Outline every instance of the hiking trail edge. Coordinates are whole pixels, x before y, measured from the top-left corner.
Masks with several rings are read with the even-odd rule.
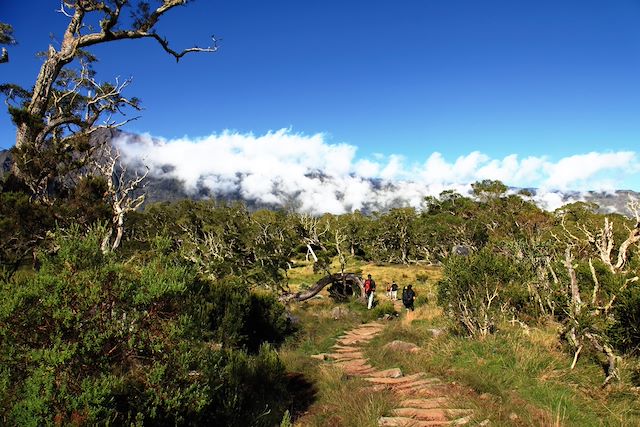
[[[348,375],[362,378],[370,384],[362,391],[375,393],[388,389],[400,398],[400,407],[393,409],[390,415],[379,418],[378,425],[388,427],[418,427],[454,425],[464,425],[470,423],[472,418],[472,410],[468,409],[451,408],[450,393],[445,384],[438,378],[429,376],[424,372],[404,376],[399,368],[381,370],[371,366],[362,351],[362,346],[366,344],[383,330],[385,325],[379,322],[370,322],[355,327],[338,338],[330,353],[324,353],[311,356],[316,359],[331,361]]]

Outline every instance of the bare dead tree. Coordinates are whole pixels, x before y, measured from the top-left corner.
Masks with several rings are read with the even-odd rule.
[[[628,234],[624,241],[617,246],[614,237],[614,223],[607,216],[602,227],[595,231],[589,230],[584,224],[576,224],[576,232],[570,231],[563,218],[561,224],[568,242],[565,252],[565,267],[569,275],[569,320],[565,328],[564,335],[574,350],[574,354],[571,369],[575,367],[582,349],[588,344],[607,358],[606,376],[603,385],[607,385],[611,380],[619,378],[618,365],[619,358],[609,344],[601,331],[583,324],[583,317],[592,319],[600,316],[607,317],[617,298],[629,285],[638,281],[640,276],[627,270],[627,263],[630,249],[640,241],[640,203],[636,200],[629,198],[628,207],[635,217],[635,226],[627,228]],[[600,292],[601,287],[592,257],[587,258],[593,286],[590,298],[583,299],[575,270],[572,248],[581,247],[586,243],[593,248],[592,252],[609,269],[612,274],[624,276],[622,285],[604,300]],[[588,324],[596,323],[589,320]]]
[[[330,229],[328,222],[321,223],[320,219],[307,214],[301,214],[299,217],[299,222],[303,232],[302,238],[307,248],[307,261],[310,254],[315,262],[318,262],[318,258],[312,246],[320,247],[323,251],[325,248],[322,240],[329,231]]]
[[[127,165],[121,161],[121,156],[119,150],[109,148],[104,150],[104,160],[96,162],[94,166],[98,173],[106,179],[107,185],[107,190],[105,195],[109,202],[112,212],[112,217],[110,226],[102,241],[101,248],[103,252],[115,251],[120,245],[124,232],[124,221],[126,213],[134,211],[142,205],[145,199],[145,194],[140,194],[136,195],[137,190],[143,187],[143,183],[149,172],[148,167],[142,175],[136,170],[131,178],[128,174]]]
[[[489,286],[489,283],[484,283],[484,289],[472,289],[465,297],[457,301],[460,321],[471,336],[484,338],[490,334],[495,327],[494,320],[490,313],[494,301],[499,295],[498,286]]]
[[[214,52],[218,50],[216,38],[212,37],[214,45],[207,47],[192,47],[181,50],[174,50],[166,38],[158,34],[155,28],[161,18],[172,9],[187,4],[189,0],[162,0],[155,9],[149,1],[107,0],[62,0],[58,12],[70,19],[59,47],[49,46],[32,91],[22,93],[23,104],[9,109],[17,125],[15,174],[22,178],[31,174],[42,175],[37,159],[50,152],[62,153],[78,149],[77,142],[95,131],[95,123],[103,113],[113,114],[122,113],[121,108],[128,106],[138,107],[137,100],[124,98],[120,94],[129,81],[112,85],[95,85],[91,74],[86,74],[84,65],[79,73],[68,66],[76,61],[86,64],[96,59],[85,49],[98,45],[126,39],[151,39],[156,41],[163,50],[178,61],[187,54],[197,52]],[[51,176],[39,177],[33,185],[36,195],[42,195],[44,181],[50,181]],[[116,127],[124,123],[117,123],[108,117],[104,126]],[[89,22],[99,22],[99,29],[93,27]],[[133,17],[133,22],[129,23],[126,11]],[[85,89],[88,95],[81,95],[80,89]],[[49,158],[45,162],[56,162]]]
[[[17,151],[18,160],[23,170],[30,172],[22,175],[24,182],[39,199],[49,203],[49,186],[56,180],[71,183],[75,182],[75,173],[95,160],[94,155],[104,148],[99,145],[91,143],[89,139],[93,133],[101,129],[116,128],[138,118],[136,117],[116,121],[114,115],[122,111],[124,105],[140,110],[137,99],[124,97],[121,93],[130,85],[131,79],[116,78],[113,83],[99,83],[95,80],[88,64],[82,60],[79,74],[71,73],[58,90],[52,92],[48,110],[45,115],[43,124],[34,136],[33,143]],[[81,94],[82,89],[86,90],[86,95]]]

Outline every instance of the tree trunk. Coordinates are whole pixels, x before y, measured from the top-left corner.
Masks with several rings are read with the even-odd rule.
[[[328,285],[336,282],[345,281],[343,282],[349,281],[360,289],[360,298],[362,298],[364,294],[364,283],[360,277],[351,273],[339,274],[328,275],[319,280],[314,286],[304,292],[290,293],[285,294],[280,297],[280,301],[285,302],[289,302],[293,301],[300,302],[307,300],[318,294],[323,289]]]
[[[102,241],[101,246],[101,251],[105,254],[110,251],[109,250],[109,245],[113,232],[113,228],[111,227],[110,226]]]
[[[122,212],[118,214],[118,216],[116,228],[116,237],[112,245],[111,250],[114,251],[119,247],[123,235],[124,227],[124,212]]]

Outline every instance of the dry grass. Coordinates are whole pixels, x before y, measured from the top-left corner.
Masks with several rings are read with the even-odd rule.
[[[319,388],[316,402],[309,412],[295,420],[294,426],[316,426],[320,427],[328,426],[373,427],[378,425],[378,419],[384,414],[390,411],[398,403],[392,393],[367,393],[363,391],[367,384],[361,379],[347,377],[341,369],[328,365],[319,365],[316,378]]]
[[[407,374],[424,371],[453,384],[452,391],[458,400],[452,405],[473,408],[477,420],[490,419],[493,425],[541,426],[640,426],[640,393],[631,385],[632,362],[623,359],[621,366],[622,382],[604,390],[599,387],[604,375],[593,354],[584,353],[575,369],[570,371],[571,356],[564,352],[558,341],[558,324],[551,322],[534,327],[526,328],[508,323],[501,324],[497,333],[481,341],[451,335],[441,309],[435,305],[436,281],[441,277],[438,268],[418,266],[390,266],[367,264],[351,266],[351,271],[358,269],[365,275],[370,273],[378,283],[378,297],[383,301],[386,285],[395,279],[401,287],[412,283],[419,295],[426,295],[428,301],[416,306],[415,312],[403,312],[400,321],[392,321],[381,335],[368,344],[365,352],[373,365],[379,368],[399,367]],[[286,350],[283,359],[289,367],[306,373],[319,387],[317,400],[308,413],[295,422],[299,426],[350,425],[375,425],[378,416],[390,408],[392,396],[375,396],[363,400],[358,380],[348,379],[307,357],[310,353],[323,351],[331,346],[340,332],[368,319],[369,313],[357,304],[343,305],[351,310],[347,317],[335,321],[329,314],[334,304],[328,297],[299,307],[304,331],[299,341]],[[382,349],[384,344],[395,339],[417,343],[423,350],[411,355]],[[310,268],[306,272],[299,271],[298,280],[308,280]],[[425,283],[415,279],[426,273],[428,278]],[[434,337],[433,330],[441,333]]]

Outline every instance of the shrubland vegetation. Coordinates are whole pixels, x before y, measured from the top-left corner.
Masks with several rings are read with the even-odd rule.
[[[321,302],[299,294],[322,278],[347,273],[374,273],[381,293],[390,280],[417,285],[420,310],[387,329],[382,339],[394,336],[411,338],[430,352],[396,361],[394,355],[372,351],[371,358],[382,365],[392,360],[408,372],[426,369],[457,380],[470,391],[468,399],[505,422],[510,419],[503,411],[515,411],[521,420],[592,424],[600,416],[613,425],[628,416],[638,420],[634,389],[640,381],[637,358],[640,347],[640,288],[638,284],[640,216],[638,201],[629,201],[636,218],[598,214],[596,206],[577,202],[553,212],[542,211],[524,194],[511,194],[503,183],[489,180],[475,183],[470,197],[449,191],[425,199],[421,209],[402,207],[383,212],[312,216],[293,212],[247,209],[241,202],[185,201],[141,206],[140,180],[145,172],[127,175],[117,153],[90,138],[101,127],[116,128],[122,107],[139,108],[139,100],[121,95],[129,82],[97,83],[91,65],[96,59],[84,48],[126,38],[151,38],[176,59],[194,51],[215,51],[215,47],[175,51],[153,29],[161,15],[186,1],[165,0],[154,10],[150,2],[98,1],[62,2],[61,10],[70,20],[59,50],[50,47],[33,88],[25,89],[5,83],[1,87],[18,130],[12,170],[0,183],[0,425],[32,425],[157,424],[274,425],[294,418],[311,425],[368,425],[389,407],[391,396],[374,396],[364,404],[354,395],[357,385],[329,369],[321,369],[307,356],[327,349],[344,329],[394,311],[389,303],[367,312],[353,297],[342,301],[344,313],[330,314],[337,303],[325,297]],[[87,14],[98,14],[99,29],[82,24]],[[118,21],[127,8],[133,17],[130,28]],[[3,43],[14,43],[9,26],[2,26]],[[473,393],[493,395],[482,404]],[[300,417],[315,398],[315,410]]]
[[[108,202],[94,191],[105,187],[94,177],[54,209],[39,209],[40,202],[29,198],[27,193],[5,188],[0,196],[17,208],[3,210],[2,234],[16,238],[4,240],[0,333],[2,338],[0,395],[3,421],[11,424],[92,423],[194,423],[214,419],[233,426],[253,422],[269,426],[281,420],[286,410],[295,411],[297,398],[286,369],[305,372],[307,381],[332,382],[343,387],[331,371],[323,379],[312,373],[312,362],[300,360],[329,346],[346,327],[394,310],[382,304],[373,312],[362,311],[357,302],[347,302],[347,316],[329,324],[312,313],[316,304],[286,308],[279,300],[333,272],[373,272],[382,292],[388,282],[415,283],[422,305],[443,310],[426,322],[453,331],[447,348],[434,348],[432,361],[419,359],[419,364],[441,372],[446,365],[459,381],[475,385],[478,392],[495,387],[536,387],[469,378],[458,359],[469,348],[476,348],[491,367],[491,351],[532,351],[538,343],[518,336],[518,330],[540,329],[552,356],[541,355],[542,375],[552,366],[553,375],[579,382],[584,372],[590,371],[588,385],[596,390],[603,383],[634,382],[639,333],[635,273],[638,261],[633,242],[624,256],[619,248],[636,234],[636,221],[617,215],[596,214],[595,207],[579,203],[548,214],[523,198],[500,192],[473,198],[450,192],[426,200],[423,211],[402,208],[372,215],[350,214],[315,218],[291,212],[249,211],[240,203],[193,201],[148,205],[144,210],[127,214],[123,243],[117,251],[102,251],[101,244],[109,218]],[[423,346],[432,346],[420,333],[420,322],[408,328],[405,322],[391,333],[416,335]],[[465,245],[469,255],[452,254],[452,247]],[[341,402],[344,396],[331,387],[328,393]],[[385,410],[383,398],[372,414]],[[337,304],[326,300],[323,311]],[[313,332],[318,324],[331,329]],[[89,206],[74,208],[73,200]],[[596,375],[598,363],[604,373]]]

